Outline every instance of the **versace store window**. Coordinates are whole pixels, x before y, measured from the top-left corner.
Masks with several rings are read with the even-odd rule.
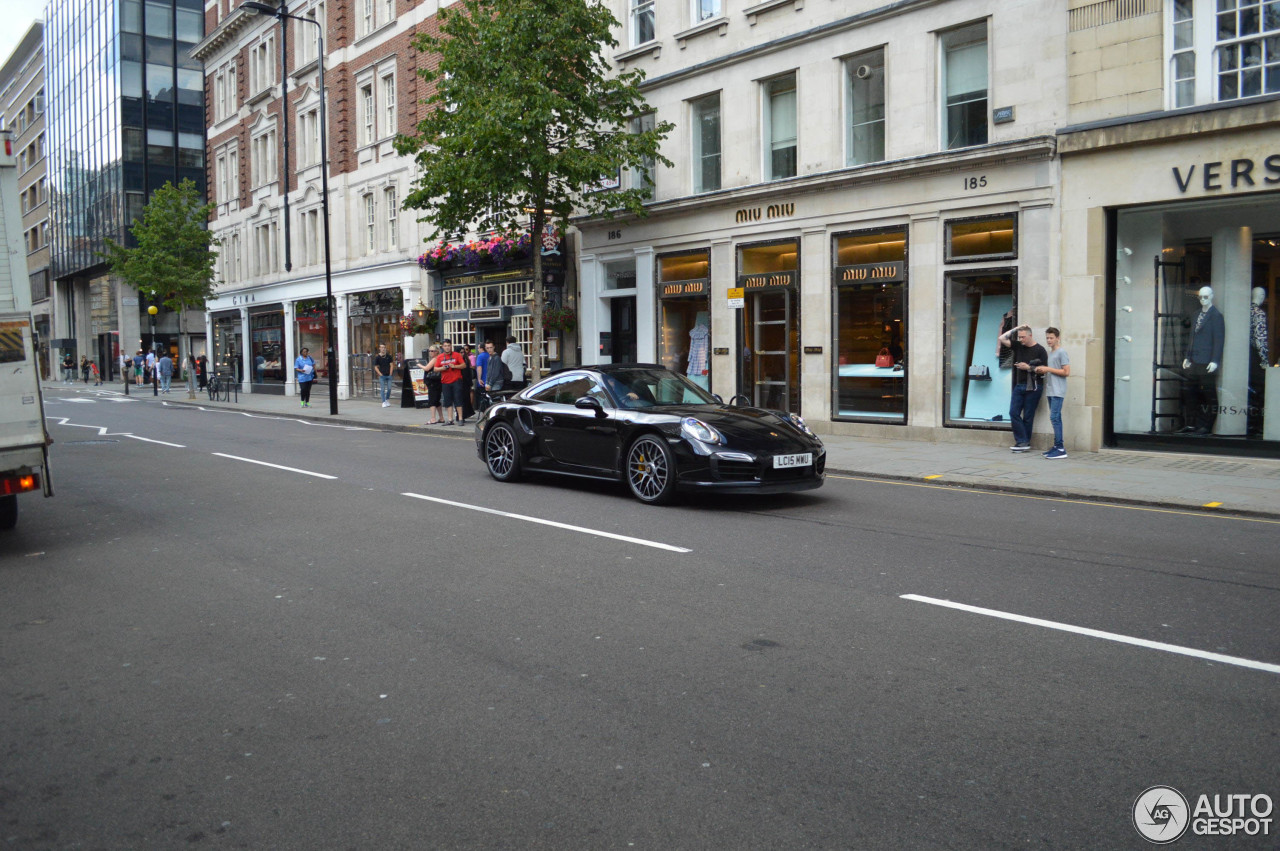
[[[1280,291],[1280,207],[1272,200],[1169,205],[1118,211],[1114,217],[1115,251],[1114,285],[1109,292],[1110,346],[1112,353],[1110,439],[1114,444],[1193,451],[1280,455],[1280,353],[1277,349],[1277,296]]]
[[[710,254],[706,249],[694,252],[657,256],[657,290],[660,301],[658,353],[660,363],[683,375],[704,389],[710,390]]]
[[[403,339],[400,330],[400,320],[405,312],[403,292],[397,287],[380,290],[358,293],[351,296],[349,307],[350,350],[355,355],[376,353],[380,345],[386,345],[390,354],[395,357],[402,347]]]
[[[906,423],[906,305],[907,233],[904,227],[896,229],[835,235],[833,239],[836,354],[834,418],[839,419],[870,419],[883,422]]]
[[[215,317],[213,323],[213,351],[210,357],[210,370],[217,374],[234,376],[237,381],[241,379],[243,367],[241,359],[243,345],[241,320],[238,311],[229,315]]]
[[[1017,216],[1012,215],[947,221],[945,225],[945,335],[944,346],[945,368],[944,400],[947,426],[990,426],[1006,428],[1014,366],[1011,349],[998,346],[998,335],[1016,326],[1017,269],[1011,265],[1000,265],[1017,259]]]
[[[737,252],[737,287],[743,290],[744,300],[739,329],[742,342],[738,393],[747,397],[752,406],[793,411],[800,411],[800,373],[799,364],[800,316],[798,294],[799,268],[799,243],[795,240],[740,246]]]

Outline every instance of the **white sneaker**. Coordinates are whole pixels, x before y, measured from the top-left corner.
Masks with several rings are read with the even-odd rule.
[[[390,406],[390,405],[389,401],[383,401],[381,406],[385,408]]]

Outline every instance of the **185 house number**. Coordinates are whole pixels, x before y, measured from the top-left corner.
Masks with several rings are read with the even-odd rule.
[[[974,190],[986,187],[987,185],[987,178],[984,174],[980,176],[963,178],[965,190]]]

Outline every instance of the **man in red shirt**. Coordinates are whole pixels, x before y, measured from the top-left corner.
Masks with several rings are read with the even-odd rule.
[[[461,421],[463,417],[462,407],[464,402],[463,395],[462,371],[467,364],[465,357],[459,352],[454,351],[450,339],[441,340],[442,352],[437,358],[434,370],[440,373],[442,386],[441,403],[444,410],[451,414],[444,424],[451,425]]]

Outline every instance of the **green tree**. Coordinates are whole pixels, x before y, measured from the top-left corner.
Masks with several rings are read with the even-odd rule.
[[[672,165],[658,150],[673,126],[665,121],[643,132],[632,132],[632,122],[648,110],[639,87],[644,72],[613,73],[604,53],[618,45],[612,31],[619,25],[605,5],[595,0],[464,0],[439,12],[439,35],[419,34],[413,46],[433,59],[418,73],[427,84],[426,115],[417,126],[417,135],[397,138],[397,151],[416,158],[420,172],[403,206],[417,210],[439,233],[460,235],[468,231],[515,230],[528,220],[533,238],[533,351],[527,354],[534,378],[539,376],[544,296],[540,243],[548,221],[566,232],[571,213],[646,215],[642,202],[652,194],[649,172],[657,162]],[[639,186],[603,191],[602,180],[628,172],[643,176]]]

